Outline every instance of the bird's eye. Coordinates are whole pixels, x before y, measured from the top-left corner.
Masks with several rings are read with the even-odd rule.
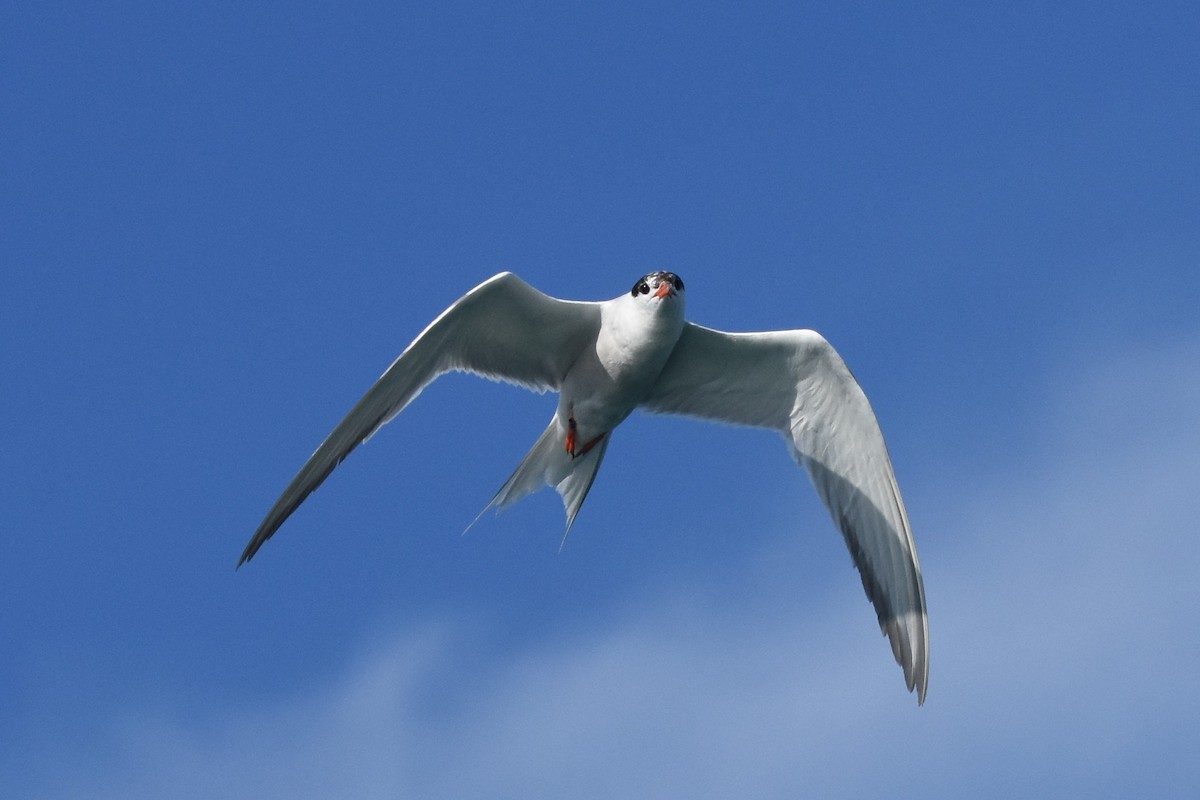
[[[682,280],[678,276],[674,276],[674,286],[677,291],[682,291],[684,288],[684,284]]]
[[[636,297],[638,293],[645,294],[649,293],[649,286],[644,280],[640,280],[634,287],[631,294]]]

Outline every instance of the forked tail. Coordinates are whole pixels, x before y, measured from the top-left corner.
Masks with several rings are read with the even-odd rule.
[[[546,485],[553,485],[563,500],[567,518],[567,523],[563,538],[564,542],[593,483],[606,451],[611,434],[603,436],[586,453],[573,457],[564,448],[566,432],[556,416],[509,478],[476,518],[476,522],[489,508],[504,509]]]

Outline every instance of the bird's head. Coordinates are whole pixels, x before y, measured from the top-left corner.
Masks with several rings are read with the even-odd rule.
[[[682,306],[684,290],[684,284],[681,278],[671,272],[663,271],[657,271],[645,275],[636,282],[631,290],[631,294],[634,299],[646,304],[657,306],[666,303]]]

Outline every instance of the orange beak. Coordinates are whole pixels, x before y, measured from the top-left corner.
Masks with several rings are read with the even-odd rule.
[[[672,287],[670,281],[664,280],[659,284],[659,286],[655,293],[655,297],[662,298],[671,293]]]

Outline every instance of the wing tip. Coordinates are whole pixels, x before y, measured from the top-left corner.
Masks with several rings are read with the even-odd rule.
[[[243,551],[235,569],[239,569],[244,564],[252,560],[265,542],[273,536],[290,515],[295,506],[291,506],[284,515],[278,514],[278,509],[274,509],[260,525]]]
[[[922,612],[909,611],[892,616],[881,617],[879,623],[881,632],[888,641],[895,660],[902,670],[907,690],[917,694],[918,707],[924,705],[928,684],[928,662],[929,658],[927,624],[927,616]]]
[[[237,563],[235,571],[239,570],[245,564],[252,560],[262,545],[269,536],[260,537],[257,533],[246,546]]]
[[[928,685],[928,675],[927,662],[926,658],[922,658],[911,665],[905,667],[907,688],[911,692],[915,692],[917,696],[918,706],[924,706]]]
[[[924,613],[916,614],[910,612],[886,621],[881,621],[881,631],[889,640],[896,662],[903,670],[906,686],[909,692],[916,692],[919,707],[924,705],[928,686],[928,665],[929,657],[927,623],[927,617]]]
[[[909,691],[916,693],[919,707],[924,705],[926,697],[928,684],[928,671],[922,666],[918,674],[914,675],[909,684]]]

